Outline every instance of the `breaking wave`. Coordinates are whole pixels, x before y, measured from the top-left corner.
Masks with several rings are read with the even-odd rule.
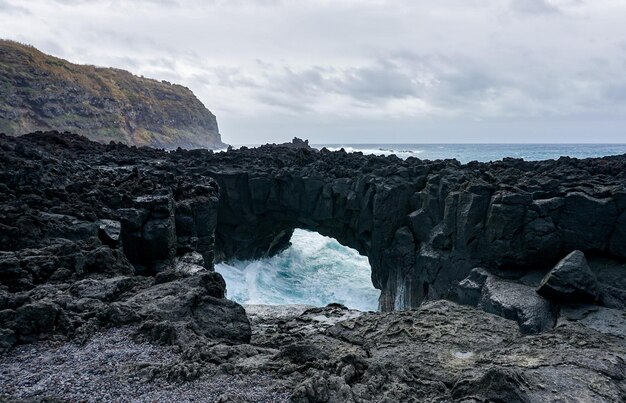
[[[287,304],[304,304],[318,306],[323,306],[334,302],[343,304],[350,308],[366,311],[377,309],[380,291],[374,288],[371,281],[371,270],[367,258],[358,254],[355,250],[343,246],[333,239],[308,231],[297,229],[291,239],[292,246],[274,257],[251,261],[238,261],[216,264],[216,270],[226,279],[228,298],[240,303],[280,305]]]

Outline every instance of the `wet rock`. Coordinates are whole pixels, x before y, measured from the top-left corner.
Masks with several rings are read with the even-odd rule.
[[[537,291],[541,295],[547,298],[566,303],[579,302],[595,302],[598,298],[598,286],[596,277],[590,268],[583,252],[577,250],[571,253],[561,260],[543,279]]]

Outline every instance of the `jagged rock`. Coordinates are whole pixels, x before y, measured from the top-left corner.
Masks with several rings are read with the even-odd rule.
[[[558,327],[549,332],[521,337],[515,322],[446,301],[425,302],[418,310],[388,313],[365,313],[353,319],[342,321],[320,333],[312,333],[300,340],[299,344],[324,351],[317,360],[309,359],[306,371],[298,375],[303,379],[294,389],[291,401],[306,402],[327,401],[332,402],[355,401],[363,402],[398,401],[498,401],[531,402],[565,400],[572,401],[619,401],[624,397],[623,376],[624,339],[598,332],[579,323]],[[290,355],[280,358],[278,364],[285,368],[294,365]],[[270,328],[267,333],[288,332],[292,329]],[[300,328],[310,327],[309,319],[301,321]],[[291,349],[291,343],[277,346]],[[599,355],[605,359],[605,364],[599,364]],[[275,340],[287,339],[276,335]]]
[[[69,134],[41,134],[10,140],[5,136],[0,136],[1,158],[0,181],[8,190],[0,211],[0,307],[0,325],[3,347],[47,338],[74,337],[82,341],[102,327],[136,324],[145,339],[187,347],[191,344],[213,340],[241,343],[250,339],[250,327],[242,307],[225,299],[225,283],[219,274],[213,272],[214,233],[217,220],[218,190],[216,183],[208,177],[174,176],[166,170],[149,168],[150,163],[140,157],[137,161],[148,164],[140,170],[137,166],[128,168],[125,153],[152,153],[147,149],[122,148],[120,155],[116,145],[100,146],[102,161],[83,164],[73,157],[55,158],[53,149],[62,153],[88,152],[89,148],[82,138]],[[48,141],[53,145],[45,152],[33,151]],[[29,138],[34,147],[24,147],[20,141]],[[206,154],[190,152],[203,158]],[[36,167],[36,176],[29,173]]]
[[[24,305],[16,309],[12,327],[15,332],[16,336],[18,342],[31,342],[37,339],[40,334],[56,334],[69,335],[73,329],[65,312],[59,305],[49,301],[40,301]]]
[[[329,236],[369,257],[374,285],[381,290],[380,308],[387,310],[415,307],[426,299],[455,298],[457,284],[467,276],[473,267],[484,266],[492,269],[545,270],[554,264],[563,250],[579,243],[583,249],[610,251],[611,237],[622,223],[611,218],[625,208],[617,200],[623,187],[616,166],[592,166],[593,162],[567,159],[557,161],[529,162],[510,160],[488,164],[461,165],[454,161],[421,161],[411,158],[404,160],[325,151],[317,153],[262,147],[257,149],[241,149],[217,158],[221,165],[210,171],[222,190],[216,235],[216,247],[219,259],[253,259],[280,251],[287,245],[293,228],[305,228]],[[578,176],[588,178],[591,187],[582,195],[579,183],[573,180]],[[583,222],[579,219],[589,208],[603,217]],[[610,176],[600,180],[600,170]]]
[[[46,213],[47,212],[40,212],[39,215],[40,221],[45,227],[43,236],[47,238],[61,238],[73,241],[85,240],[98,235],[99,226],[96,223],[80,220],[75,217],[67,215]]]
[[[624,232],[626,158],[622,156],[583,160],[567,158],[550,161],[528,162],[511,159],[489,163],[460,164],[455,160],[427,161],[336,152],[266,146],[214,154],[202,150],[165,152],[157,150],[131,148],[119,144],[99,145],[73,135],[49,132],[28,135],[18,138],[1,137],[4,202],[0,217],[0,250],[15,251],[58,242],[50,236],[63,220],[41,218],[40,213],[63,215],[85,223],[96,224],[103,219],[121,222],[120,239],[124,253],[138,273],[152,275],[171,268],[176,258],[194,251],[203,256],[205,269],[212,270],[214,259],[251,259],[275,254],[287,248],[294,228],[304,228],[332,237],[370,258],[373,285],[381,290],[380,308],[384,310],[414,308],[427,299],[456,298],[458,284],[475,267],[514,272],[547,271],[566,250],[592,251],[608,258],[623,258],[620,237]],[[27,270],[13,280],[13,286],[25,289],[47,279],[53,266],[61,279],[68,273],[55,264],[34,274]],[[607,304],[619,306],[620,290],[605,292]],[[75,243],[87,242],[88,233],[83,231]],[[62,237],[77,239],[68,231]],[[111,246],[105,237],[104,246]]]
[[[624,229],[626,158],[622,156],[598,159],[527,162],[516,160],[461,165],[456,161],[426,161],[282,147],[264,147],[213,154],[202,150],[166,152],[117,144],[100,145],[69,133],[34,133],[17,138],[0,136],[0,327],[5,345],[45,338],[74,337],[82,342],[101,327],[137,326],[136,338],[179,347],[185,362],[171,362],[159,373],[185,379],[199,375],[194,368],[232,376],[251,373],[273,374],[298,399],[385,401],[491,399],[506,387],[509,399],[549,400],[553,396],[582,401],[624,400],[624,339],[615,332],[600,332],[605,317],[616,321],[615,311],[587,320],[563,321],[554,329],[553,305],[534,292],[533,272],[545,272],[572,246],[615,263],[612,270],[598,270],[600,303],[617,308],[622,300],[620,235]],[[369,257],[373,284],[382,291],[380,305],[383,310],[422,307],[406,312],[362,313],[335,306],[305,310],[295,315],[268,319],[251,313],[252,331],[242,307],[224,299],[225,285],[221,276],[211,272],[214,258],[255,258],[274,254],[288,246],[294,228],[309,229],[331,237]],[[55,314],[56,321],[38,326],[15,325],[18,311],[23,319],[29,311]],[[119,243],[100,229],[102,220],[120,221]],[[453,297],[481,307],[481,311],[448,302],[429,301]],[[463,295],[458,295],[459,283],[470,275]],[[488,273],[470,272],[474,267],[487,267]],[[484,309],[516,321],[485,314]],[[520,335],[520,327],[526,332],[546,331],[531,335]]]
[[[491,368],[485,373],[472,378],[459,380],[454,386],[452,390],[452,397],[457,400],[462,401],[469,399],[481,401],[496,401],[516,403],[526,403],[532,401],[527,391],[529,383],[522,374],[518,371],[502,368]]]
[[[598,286],[596,277],[590,268],[583,252],[577,250],[572,252],[560,261],[543,279],[537,291],[542,296],[562,302],[576,303],[585,302],[595,302],[598,298]]]
[[[587,260],[592,271],[596,277],[598,282],[598,287],[599,299],[598,304],[608,308],[626,310],[626,260],[591,255]]]
[[[547,300],[536,294],[534,288],[517,282],[498,278],[481,268],[475,268],[468,277],[459,284],[459,294],[458,299],[460,303],[478,307],[484,311],[517,321],[523,333],[535,333],[551,329],[554,325],[556,320],[556,308]]]
[[[549,332],[521,336],[516,322],[447,301],[428,301],[416,310],[392,312],[354,312],[338,306],[310,309],[303,307],[274,307],[278,310],[274,316],[271,306],[250,307],[254,336],[250,344],[221,343],[208,340],[184,346],[180,354],[173,354],[171,347],[148,347],[154,352],[150,361],[138,361],[136,355],[143,356],[147,346],[135,345],[128,354],[117,354],[117,350],[128,350],[130,345],[111,332],[97,336],[95,346],[125,360],[116,366],[105,365],[108,379],[138,380],[121,384],[154,388],[175,392],[179,401],[193,395],[195,400],[204,398],[217,387],[221,392],[210,395],[214,399],[240,398],[244,401],[289,401],[308,402],[407,402],[500,401],[545,402],[567,401],[620,402],[626,397],[625,364],[626,358],[625,339],[619,335],[600,332],[583,319],[564,322]],[[85,365],[87,353],[73,344],[60,347],[37,346],[36,351],[69,373],[53,374],[47,372],[46,395],[53,398],[61,394],[65,399],[77,400],[92,388],[94,380],[84,378],[75,365]],[[154,337],[153,342],[171,344],[177,323],[145,322],[140,328],[138,338]],[[32,365],[38,358],[30,355],[24,369],[16,362],[21,357],[14,354],[0,361],[0,370],[20,368],[20,374],[29,379],[42,373],[42,364]],[[9,391],[9,400],[20,391],[31,390],[32,385],[5,376],[3,380]],[[68,351],[82,359],[69,361],[60,355]],[[256,345],[256,340],[272,341],[273,348]],[[241,379],[244,390],[239,387],[222,389]],[[261,389],[255,380],[264,379],[269,387]],[[81,375],[67,382],[67,375],[75,372]],[[95,362],[108,363],[108,355]],[[59,385],[61,379],[71,386]],[[189,394],[202,388],[201,394]]]
[[[291,142],[287,143],[275,144],[267,144],[267,146],[274,147],[278,147],[295,149],[299,149],[314,150],[309,144],[309,140],[303,140],[297,137],[294,137]]]
[[[205,178],[194,180],[193,184],[185,184],[177,189],[177,199],[175,207],[175,222],[177,242],[177,254],[196,252],[200,254],[203,260],[201,265],[212,271],[215,258],[214,246],[215,242],[214,234],[217,223],[218,193],[217,184],[213,181]]]
[[[168,328],[168,339],[174,340],[182,345],[187,345],[199,337],[237,342],[248,342],[250,338],[250,326],[244,310],[241,306],[224,298],[225,283],[218,273],[206,272],[173,281],[157,284],[138,293],[123,301],[112,303],[105,314],[113,323],[122,324],[148,321],[159,324],[159,328]],[[154,339],[154,324],[141,327]]]
[[[88,275],[94,273],[113,275],[130,275],[134,273],[134,269],[125,256],[120,250],[115,250],[108,247],[98,247],[85,253],[77,263],[75,270],[79,276]]]
[[[113,248],[119,247],[120,240],[121,224],[119,221],[107,219],[103,219],[98,221],[99,226],[99,230],[98,235],[102,243]]]
[[[181,257],[176,259],[175,265],[173,270],[178,273],[180,273],[184,276],[191,275],[201,271],[205,270],[204,263],[204,259],[201,254],[195,252],[191,252]]]

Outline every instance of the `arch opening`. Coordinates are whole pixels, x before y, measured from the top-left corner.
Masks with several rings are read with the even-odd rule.
[[[377,310],[380,291],[372,285],[370,264],[367,257],[361,255],[355,250],[342,245],[336,240],[305,229],[295,229],[291,238],[291,245],[275,256],[253,260],[242,261],[238,260],[216,264],[215,268],[226,280],[228,298],[243,304],[263,304],[274,305],[297,304],[324,306],[330,303],[339,303],[351,308],[364,311]]]

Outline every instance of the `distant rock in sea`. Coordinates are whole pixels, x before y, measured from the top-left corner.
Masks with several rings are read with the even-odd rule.
[[[112,141],[133,145],[166,148],[226,148],[221,140],[216,118],[189,89],[183,86],[137,76],[120,69],[73,64],[65,60],[44,54],[33,47],[6,40],[0,40],[0,133],[19,135],[39,130],[69,131],[83,135],[92,140],[105,143]]]
[[[295,149],[301,149],[314,150],[309,144],[309,140],[304,140],[297,137],[294,137],[292,141],[290,142],[283,143],[277,144],[267,144],[267,146],[280,147]]]

